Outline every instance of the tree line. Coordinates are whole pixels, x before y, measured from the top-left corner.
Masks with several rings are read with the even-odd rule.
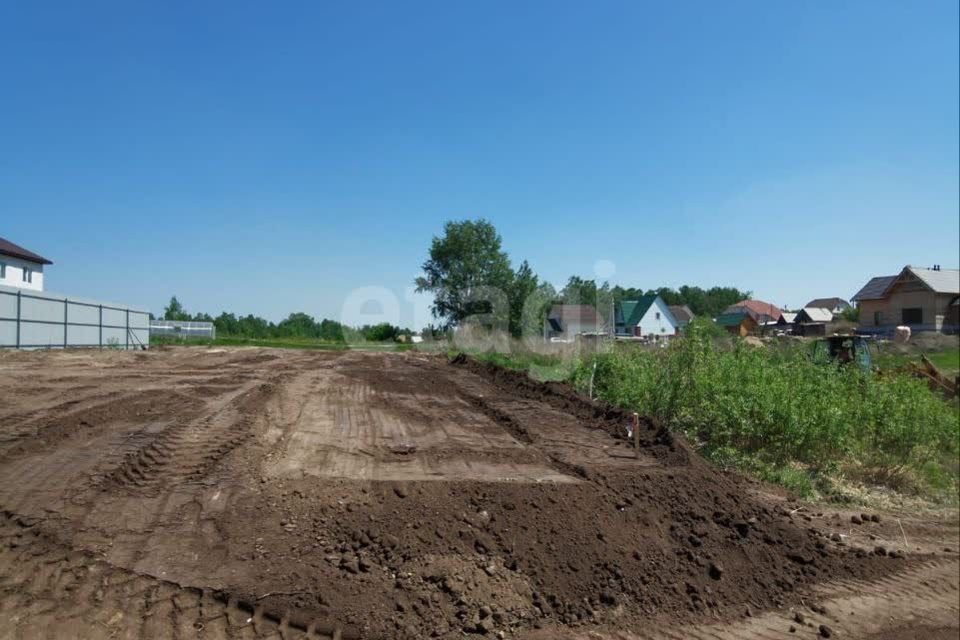
[[[317,320],[308,314],[295,311],[279,322],[275,323],[251,314],[244,316],[226,312],[214,317],[206,313],[189,314],[174,295],[164,310],[163,319],[182,321],[213,322],[218,336],[254,339],[277,338],[307,338],[336,343],[367,341],[376,342],[394,341],[404,336],[412,335],[411,330],[385,323],[352,327],[330,319]]]
[[[685,285],[676,290],[666,287],[651,289],[616,286],[572,275],[560,292],[536,275],[525,259],[514,269],[508,255],[503,249],[501,237],[489,220],[447,221],[441,235],[433,238],[426,261],[422,265],[423,275],[416,280],[417,290],[434,294],[433,314],[445,331],[467,321],[476,322],[484,326],[505,328],[512,336],[538,335],[550,306],[557,303],[592,305],[606,318],[612,305],[625,300],[635,300],[647,294],[659,294],[668,305],[687,305],[695,315],[714,317],[732,304],[751,297],[751,292],[732,287],[713,287],[708,289]]]

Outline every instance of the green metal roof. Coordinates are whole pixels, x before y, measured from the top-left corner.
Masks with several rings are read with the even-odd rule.
[[[735,312],[729,313],[722,314],[715,319],[716,324],[720,326],[739,326],[745,317],[749,315],[745,312]]]
[[[653,304],[657,297],[656,293],[643,296],[635,301],[623,301],[618,305],[616,319],[617,325],[634,326],[638,325],[640,321]]]

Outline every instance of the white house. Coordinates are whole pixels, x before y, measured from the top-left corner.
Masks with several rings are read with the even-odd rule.
[[[0,285],[4,285],[43,292],[43,271],[44,265],[51,265],[51,261],[3,238],[0,238]]]
[[[669,308],[659,295],[647,295],[635,301],[623,301],[618,304],[616,310],[616,334],[620,336],[655,337],[667,337],[674,336],[677,332],[679,325]]]

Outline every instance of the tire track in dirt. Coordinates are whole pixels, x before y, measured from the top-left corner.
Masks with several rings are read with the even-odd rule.
[[[169,417],[171,407],[180,415],[201,406],[198,401],[178,393],[163,389],[147,389],[132,393],[112,392],[99,395],[79,403],[61,403],[29,419],[21,415],[5,418],[3,422],[12,426],[3,429],[0,438],[0,461],[16,458],[54,448],[66,440],[77,438],[89,439],[98,436],[117,424],[126,421],[138,421],[145,417],[160,416],[159,407],[163,407],[164,417]]]
[[[279,638],[283,640],[306,638],[359,638],[356,630],[343,627],[332,621],[303,619],[293,612],[269,610],[258,604],[256,597],[244,597],[222,591],[196,588],[117,567],[87,553],[64,546],[38,522],[4,511],[0,517],[0,611],[7,620],[0,637],[33,638],[68,637],[101,638]]]
[[[225,456],[251,436],[250,420],[243,415],[244,407],[256,404],[272,392],[273,386],[256,380],[218,399],[211,412],[195,420],[170,427],[159,434],[149,443],[128,454],[121,464],[106,475],[101,484],[101,489],[116,488],[148,492],[167,482],[193,480],[203,476]]]

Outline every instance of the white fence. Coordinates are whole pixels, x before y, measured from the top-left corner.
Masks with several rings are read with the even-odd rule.
[[[149,312],[131,307],[64,295],[0,286],[0,347],[22,348],[26,349],[80,347],[146,348],[149,344]]]

